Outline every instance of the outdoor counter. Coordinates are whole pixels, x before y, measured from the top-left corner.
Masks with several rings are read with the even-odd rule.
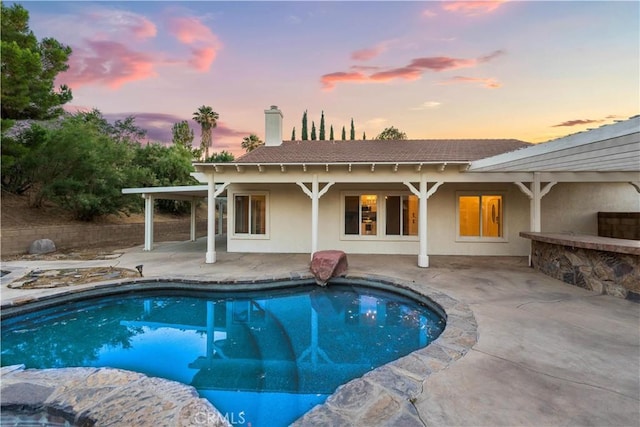
[[[531,263],[534,268],[548,275],[564,282],[590,290],[623,298],[640,301],[640,241],[586,235],[554,233],[528,232],[520,232],[520,236],[532,240],[531,249]]]

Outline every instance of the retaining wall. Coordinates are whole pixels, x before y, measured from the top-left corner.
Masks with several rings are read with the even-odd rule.
[[[89,247],[115,245],[132,246],[144,243],[144,223],[101,225],[90,224],[57,225],[8,229],[1,229],[1,255],[10,255],[26,253],[31,242],[37,239],[47,238],[53,240],[58,249],[68,249],[82,247]],[[171,241],[188,240],[190,236],[190,219],[154,223],[154,241]],[[207,226],[207,220],[197,220],[196,227],[196,237],[206,236]]]

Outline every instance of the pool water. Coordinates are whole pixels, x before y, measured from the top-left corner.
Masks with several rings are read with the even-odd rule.
[[[316,405],[321,403],[341,385],[373,369],[427,345],[441,333],[446,323],[442,317],[414,300],[389,292],[364,287],[346,286],[299,286],[294,288],[247,293],[153,291],[84,300],[10,318],[2,322],[2,366],[24,364],[28,368],[45,368],[87,366],[120,368],[177,381],[194,386],[200,395],[210,401],[232,424],[256,427],[288,425]]]

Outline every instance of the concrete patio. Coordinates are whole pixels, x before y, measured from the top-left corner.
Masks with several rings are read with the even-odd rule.
[[[413,403],[424,425],[455,426],[640,426],[640,304],[574,287],[546,276],[528,267],[525,258],[493,257],[431,257],[431,268],[416,267],[416,256],[348,255],[350,275],[377,275],[390,277],[438,290],[468,305],[476,318],[478,340],[468,353],[442,370],[427,377]],[[157,277],[222,281],[309,274],[309,254],[242,254],[225,252],[222,240],[218,244],[217,264],[204,264],[205,238],[195,242],[161,243],[152,252],[144,252],[141,247],[125,249],[119,258],[97,261],[12,261],[3,263],[2,269],[13,272],[2,278],[1,305],[24,300],[35,299],[57,292],[64,292],[66,288],[27,290],[7,288],[9,283],[34,269],[104,266],[115,266],[132,269],[142,263],[145,278]],[[382,417],[375,425],[389,425]]]

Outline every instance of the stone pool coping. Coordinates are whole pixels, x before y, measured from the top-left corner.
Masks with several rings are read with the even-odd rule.
[[[0,377],[2,381],[0,398],[2,411],[16,414],[15,419],[19,419],[19,414],[41,413],[61,417],[72,425],[86,427],[106,425],[139,426],[185,426],[204,425],[212,427],[224,427],[232,425],[206,399],[200,398],[195,388],[181,383],[121,369],[83,367],[51,369],[24,369],[24,365],[15,365],[0,368]]]
[[[328,283],[342,284],[347,282],[391,291],[415,298],[427,304],[446,317],[446,327],[440,336],[427,346],[375,369],[341,386],[322,404],[318,405],[294,422],[294,426],[321,425],[362,425],[381,424],[411,426],[425,424],[414,404],[429,376],[446,368],[452,363],[464,356],[478,341],[477,322],[468,305],[424,284],[380,275],[348,275],[333,279]],[[289,275],[255,279],[242,278],[215,280],[197,280],[192,277],[172,277],[104,282],[99,282],[80,288],[68,288],[52,295],[14,299],[2,305],[1,310],[3,318],[27,311],[38,310],[65,300],[139,290],[181,289],[210,290],[212,285],[217,290],[243,291],[280,288],[310,283],[314,281],[313,275],[293,273]],[[145,425],[163,425],[162,420],[155,421],[145,420]],[[148,418],[154,412],[147,412]],[[54,369],[40,371],[59,371]],[[3,374],[3,392],[5,383]]]

